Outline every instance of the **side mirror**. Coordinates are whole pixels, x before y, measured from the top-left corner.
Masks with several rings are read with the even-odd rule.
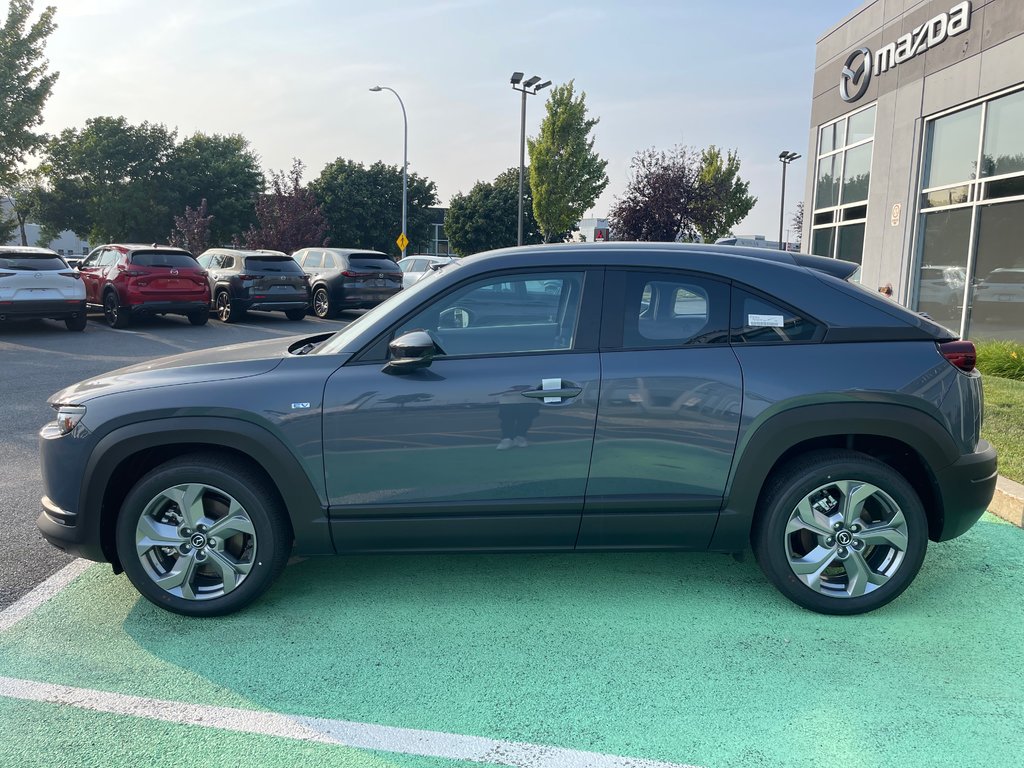
[[[390,361],[382,368],[383,372],[391,374],[404,374],[430,366],[434,355],[439,351],[433,340],[427,332],[419,330],[406,333],[389,343]]]

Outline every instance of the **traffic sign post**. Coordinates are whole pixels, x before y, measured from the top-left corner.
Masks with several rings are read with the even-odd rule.
[[[402,252],[404,257],[404,253],[409,243],[409,240],[404,232],[399,235],[396,241],[396,243]]]

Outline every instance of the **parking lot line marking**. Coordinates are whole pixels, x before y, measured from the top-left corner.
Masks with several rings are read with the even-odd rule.
[[[5,609],[0,612],[0,633],[3,633],[30,615],[37,609],[58,594],[94,563],[83,559],[77,559],[52,575]]]
[[[408,755],[449,759],[525,768],[697,768],[690,765],[627,757],[536,744],[366,723],[287,715],[271,712],[177,702],[0,676],[0,696],[22,700],[64,705],[87,710],[175,723]]]

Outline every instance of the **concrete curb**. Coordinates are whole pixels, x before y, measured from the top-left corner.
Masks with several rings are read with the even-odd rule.
[[[1024,528],[1024,485],[999,475],[995,494],[989,507],[989,511],[1001,518],[1019,527]]]

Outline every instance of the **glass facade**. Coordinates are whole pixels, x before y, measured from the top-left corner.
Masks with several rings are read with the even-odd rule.
[[[820,127],[819,132],[815,194],[812,218],[811,252],[817,255],[839,258],[862,263],[865,225],[870,182],[875,116],[875,106],[871,105]]]
[[[1024,200],[1024,94],[1021,90],[932,119],[927,123],[918,230],[916,277],[913,296],[917,308],[965,336],[977,339],[998,338],[1024,340]]]

